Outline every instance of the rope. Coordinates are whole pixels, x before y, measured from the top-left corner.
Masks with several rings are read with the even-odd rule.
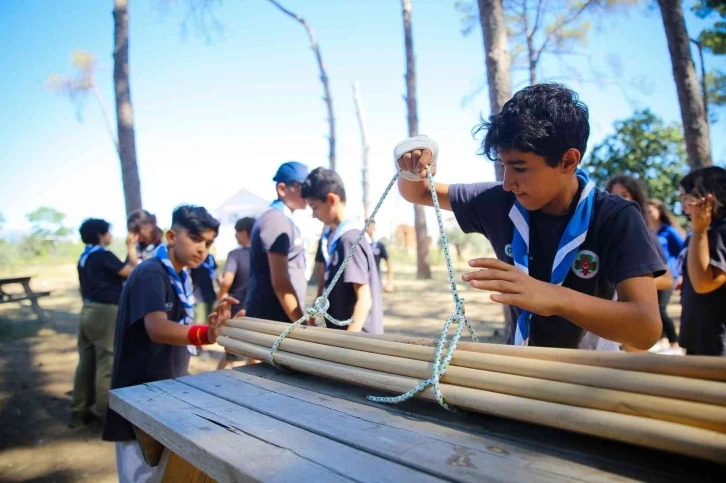
[[[465,315],[465,300],[459,296],[454,276],[453,266],[443,224],[440,207],[433,180],[433,176],[428,165],[426,170],[438,226],[440,239],[444,254],[450,287],[455,307],[455,313],[447,318],[441,332],[436,349],[431,378],[421,382],[407,393],[394,397],[385,397],[367,396],[370,401],[382,403],[399,403],[411,398],[432,385],[434,389],[434,393],[438,403],[447,410],[455,411],[455,409],[447,404],[440,390],[439,383],[450,363],[464,327],[466,327],[472,340],[479,342],[470,324]],[[311,318],[321,316],[332,323],[339,326],[346,326],[353,322],[353,318],[342,321],[336,319],[327,313],[330,304],[328,296],[341,276],[364,236],[369,225],[381,207],[383,203],[402,171],[398,170],[392,178],[358,236],[329,285],[321,296],[317,298],[312,307],[308,308],[303,316],[291,325],[280,335],[272,346],[269,358],[269,363],[279,368],[274,359],[274,355],[282,341],[296,328]],[[445,355],[442,361],[442,356],[447,339],[449,329],[452,323],[456,323],[457,327]]]

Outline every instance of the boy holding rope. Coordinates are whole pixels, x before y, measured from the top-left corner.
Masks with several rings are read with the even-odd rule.
[[[114,359],[111,389],[120,388],[187,375],[190,353],[196,353],[195,346],[214,343],[219,335],[220,328],[231,316],[231,305],[240,302],[230,297],[223,299],[208,318],[208,325],[191,325],[194,321],[194,300],[187,267],[195,268],[204,261],[218,232],[219,223],[203,207],[181,206],[173,212],[171,229],[166,234],[168,244],[159,247],[154,257],[148,259],[133,271],[122,291],[119,306],[114,347]],[[154,474],[155,469],[147,465],[144,461],[131,424],[109,407],[103,432],[103,440],[116,442],[116,451],[118,475],[120,483],[147,482]]]
[[[588,108],[579,101],[575,92],[557,84],[540,84],[518,91],[500,112],[483,122],[477,130],[486,130],[481,152],[505,167],[504,183],[434,184],[441,208],[453,211],[463,231],[483,233],[490,241],[497,258],[478,258],[468,262],[474,270],[461,277],[474,288],[492,291],[491,300],[507,305],[508,344],[608,350],[619,350],[614,342],[642,349],[649,349],[659,339],[661,326],[654,278],[666,272],[636,204],[596,189],[586,173],[578,168],[585,152],[589,131]],[[401,142],[395,149],[399,191],[411,203],[433,206],[426,168],[435,174],[438,145],[424,135]]]
[[[323,168],[317,168],[309,174],[302,187],[302,195],[312,210],[313,216],[323,222],[326,227],[321,238],[316,256],[316,265],[325,267],[323,271],[324,288],[328,287],[360,234],[362,228],[347,217],[346,194],[342,179],[335,171]],[[353,322],[346,326],[340,326],[330,323],[326,318],[325,323],[328,328],[379,334],[383,333],[383,314],[380,281],[371,245],[363,238],[343,272],[340,282],[335,285],[328,296],[330,304],[327,314],[340,321],[352,318]]]

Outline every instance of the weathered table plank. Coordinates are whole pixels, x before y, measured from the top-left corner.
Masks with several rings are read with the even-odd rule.
[[[253,377],[254,384],[275,390],[280,383],[288,391],[295,387],[308,392],[297,393],[295,397],[340,411],[348,412],[368,420],[429,435],[437,439],[484,450],[489,447],[503,449],[513,466],[520,460],[519,466],[532,472],[548,474],[550,479],[561,478],[565,475],[589,481],[612,481],[621,478],[630,478],[642,481],[721,481],[724,467],[710,462],[588,436],[481,414],[467,413],[452,413],[426,401],[412,400],[397,405],[386,405],[370,402],[365,397],[373,391],[362,387],[291,371],[277,369],[266,364],[259,364],[235,369],[239,378]],[[263,386],[257,378],[266,378],[271,386]],[[341,405],[341,400],[351,402],[354,406]]]
[[[237,429],[202,407],[198,407],[179,399],[152,385],[141,385],[111,391],[109,397],[110,407],[172,451],[210,477],[220,482],[238,481],[242,479],[275,482],[304,481],[323,481],[336,482],[350,480],[346,476],[309,460],[286,448],[273,445]],[[170,381],[166,384],[181,386],[181,390],[191,394],[197,390],[177,382]]]
[[[383,409],[375,408],[234,371],[217,371],[179,379],[179,381],[234,403],[331,439],[408,466],[422,470],[446,479],[469,482],[513,480],[524,481],[581,480],[586,475],[590,481],[597,475],[590,468],[579,465],[562,465],[561,461],[515,447],[502,441],[447,428],[436,428],[430,423],[414,424],[409,420],[390,414]],[[613,475],[607,475],[610,481],[618,479]],[[397,424],[400,419],[406,424]]]
[[[193,406],[206,409],[209,414],[204,417],[219,425],[224,425],[229,431],[238,431],[280,448],[284,448],[303,458],[356,481],[390,482],[413,481],[425,483],[440,480],[429,475],[358,449],[347,444],[320,435],[303,428],[266,415],[257,408],[250,409],[220,397],[204,389],[198,390],[185,384],[198,379],[206,379],[214,386],[216,378],[209,378],[219,372],[211,372],[176,380],[151,383],[150,386]],[[246,385],[246,387],[235,388],[227,387],[227,391],[236,392],[238,388],[246,392],[269,392]],[[298,412],[302,409],[290,400],[286,410],[292,413]],[[238,458],[246,457],[245,447],[238,447]],[[306,414],[302,412],[302,417],[315,418],[314,414]]]

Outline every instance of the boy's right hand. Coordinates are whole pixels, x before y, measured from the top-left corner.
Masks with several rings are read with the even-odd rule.
[[[433,154],[431,150],[427,149],[418,149],[406,153],[397,159],[397,165],[400,170],[415,174],[421,179],[427,179],[426,166],[429,166],[432,174],[435,175],[436,171],[436,165],[433,161]]]

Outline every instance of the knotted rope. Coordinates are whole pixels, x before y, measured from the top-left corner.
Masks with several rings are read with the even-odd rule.
[[[452,296],[455,306],[455,313],[447,318],[441,332],[435,354],[431,377],[404,394],[394,397],[384,397],[368,396],[369,400],[382,403],[400,403],[414,396],[428,387],[433,386],[436,399],[441,406],[448,410],[456,410],[447,404],[440,390],[439,383],[450,363],[464,327],[468,329],[469,334],[473,341],[479,341],[465,315],[465,300],[459,296],[454,276],[453,266],[443,224],[440,207],[434,184],[430,166],[426,166],[426,170],[438,226],[441,244],[444,254]],[[277,366],[273,356],[282,342],[290,332],[311,318],[321,316],[335,325],[346,326],[353,322],[353,318],[342,321],[336,319],[327,313],[330,303],[327,297],[341,276],[364,236],[369,225],[379,210],[390,191],[400,176],[412,181],[421,181],[412,173],[405,172],[398,169],[395,173],[335,275],[322,295],[318,297],[312,307],[308,308],[303,316],[291,325],[280,335],[271,348],[269,359],[270,364]],[[431,164],[435,164],[438,153],[438,147],[434,141],[424,136],[417,136],[406,140],[398,145],[394,151],[394,161],[405,153],[415,149],[430,149],[433,155]],[[457,327],[445,355],[442,361],[442,356],[447,339],[449,329],[452,323],[456,323]]]

